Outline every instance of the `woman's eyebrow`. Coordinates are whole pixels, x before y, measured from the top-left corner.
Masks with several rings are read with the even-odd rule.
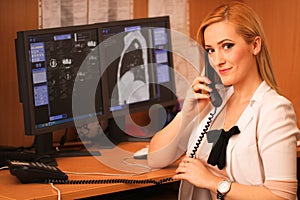
[[[229,39],[225,39],[217,43],[220,44],[226,42],[235,42],[233,40]]]
[[[210,45],[204,45],[205,48],[210,48],[212,46]]]
[[[224,39],[216,43],[219,45],[225,42],[229,42],[227,41],[234,42],[232,40],[228,39]],[[210,45],[205,45],[204,44],[205,48],[213,47]]]

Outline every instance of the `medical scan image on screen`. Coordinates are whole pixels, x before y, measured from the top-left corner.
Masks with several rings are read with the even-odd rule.
[[[111,95],[111,102],[110,111],[122,110],[130,105],[155,99],[160,99],[162,90],[159,84],[168,84],[171,80],[171,75],[169,71],[169,67],[170,63],[167,50],[169,39],[165,29],[160,27],[148,28],[144,28],[140,26],[128,26],[126,27],[118,26],[111,27],[103,28],[103,33],[104,39],[114,36],[116,38],[110,40],[113,41],[115,40],[119,42],[108,42],[105,47],[105,55],[114,54],[120,55],[112,63],[108,63],[108,72],[109,92]],[[123,32],[121,36],[115,34]]]
[[[132,31],[127,34],[124,38],[124,46],[118,66],[117,82],[119,105],[126,104],[134,103],[142,101],[149,100],[150,95],[149,92],[149,84],[148,65],[147,46],[146,41],[140,31]]]

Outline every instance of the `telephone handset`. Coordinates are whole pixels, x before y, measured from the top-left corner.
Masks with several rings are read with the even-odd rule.
[[[216,84],[219,83],[221,84],[222,82],[219,76],[211,65],[208,57],[208,53],[206,51],[205,54],[205,76],[209,78],[211,82],[211,83],[207,85],[212,89],[212,92],[210,92],[210,99],[212,104],[215,108],[213,112],[211,112],[207,122],[202,131],[196,143],[196,144],[190,154],[189,157],[194,158],[199,147],[205,134],[206,134],[209,128],[213,118],[216,113],[217,108],[222,105],[223,101],[218,91],[217,92]]]
[[[210,96],[211,102],[212,103],[214,107],[219,107],[222,103],[223,102],[221,97],[215,86],[217,82],[221,82],[221,80],[217,73],[216,73],[214,69],[211,65],[209,61],[208,54],[209,53],[205,52],[205,74],[211,81],[211,83],[207,85],[212,89],[212,92],[210,92]]]

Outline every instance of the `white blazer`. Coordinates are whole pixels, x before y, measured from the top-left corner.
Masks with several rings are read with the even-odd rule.
[[[240,117],[236,124],[240,130],[240,134],[235,135],[230,138],[227,148],[226,159],[226,171],[229,178],[237,183],[249,185],[264,185],[268,187],[265,183],[272,180],[279,181],[297,181],[296,170],[297,172],[296,156],[297,139],[300,135],[292,103],[291,102],[271,89],[265,82],[262,82],[251,99],[249,104]],[[182,182],[179,195],[179,199],[185,200],[192,199],[199,199],[203,200],[210,199],[210,195],[204,189],[195,188],[187,182]],[[187,148],[187,153],[191,152],[200,133],[207,121],[208,115],[202,121],[199,126],[190,136]],[[206,136],[203,140],[199,148],[199,159],[207,159],[211,148],[207,148]],[[234,93],[231,87],[223,97],[223,105],[218,109],[214,119],[216,119],[229,98]]]

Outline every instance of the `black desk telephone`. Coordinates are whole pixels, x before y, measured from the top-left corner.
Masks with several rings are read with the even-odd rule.
[[[68,176],[63,172],[56,167],[37,162],[27,162],[11,161],[7,161],[9,169],[11,174],[15,176],[23,183],[44,183],[45,181],[56,180],[64,181],[68,180]]]

